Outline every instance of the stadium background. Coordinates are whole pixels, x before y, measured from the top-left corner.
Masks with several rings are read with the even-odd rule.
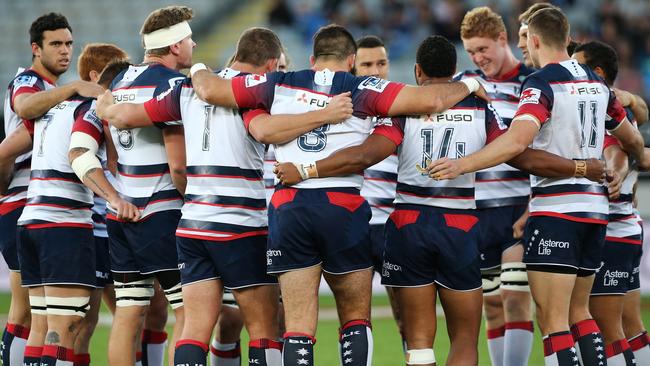
[[[241,31],[252,26],[268,26],[277,32],[288,51],[292,69],[306,68],[311,50],[311,36],[320,26],[333,22],[345,25],[356,38],[370,33],[385,39],[391,63],[390,80],[413,83],[413,67],[415,51],[420,40],[430,34],[441,34],[456,42],[458,54],[458,71],[474,67],[459,40],[460,23],[466,11],[476,6],[488,5],[504,16],[513,50],[517,58],[522,55],[516,47],[517,16],[535,1],[525,0],[287,0],[185,0],[181,1],[159,0],[0,0],[0,84],[7,85],[19,67],[29,66],[31,62],[28,30],[32,21],[40,15],[52,11],[65,14],[73,29],[75,48],[71,69],[59,79],[61,85],[77,79],[76,58],[85,43],[104,42],[114,43],[126,50],[134,62],[141,62],[143,53],[140,41],[139,30],[146,15],[155,8],[173,4],[188,5],[194,9],[195,17],[192,23],[195,43],[194,62],[204,62],[214,68],[220,68],[232,54]],[[643,96],[647,101],[650,96],[650,21],[650,0],[558,0],[550,2],[561,7],[570,18],[572,38],[580,42],[597,38],[612,45],[619,53],[619,75],[616,86]],[[373,317],[375,341],[375,365],[401,365],[401,346],[382,288],[377,283]],[[317,362],[322,365],[338,364],[335,348],[337,330],[335,312],[327,288],[323,287],[321,319],[316,350]],[[104,312],[103,321],[93,340],[93,365],[104,365],[110,316]],[[650,175],[645,174],[639,185],[639,203],[642,216],[650,222]],[[0,260],[0,318],[7,312],[9,297],[7,293],[6,266]],[[443,322],[439,327],[435,354],[442,365],[448,348],[443,319],[439,318]],[[650,296],[650,254],[642,262],[642,290]],[[530,365],[542,365],[540,341],[536,341]],[[650,324],[650,299],[644,299],[646,325]],[[487,349],[481,341],[481,364],[488,365]],[[646,145],[650,145],[650,122],[643,129]],[[650,225],[646,224],[646,239],[649,239]]]

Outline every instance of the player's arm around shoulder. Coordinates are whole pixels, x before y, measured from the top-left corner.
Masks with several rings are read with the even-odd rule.
[[[97,98],[96,112],[100,119],[110,122],[110,124],[119,129],[126,129],[140,127],[150,126],[152,122],[143,104],[125,103],[115,104],[113,95],[110,90],[107,90]]]
[[[230,108],[239,108],[233,92],[232,80],[222,78],[211,72],[203,63],[199,63],[192,66],[190,70],[190,75],[192,79],[192,83],[194,90],[199,98],[207,103]]]
[[[15,96],[13,103],[14,110],[19,117],[25,119],[34,119],[39,117],[46,113],[53,107],[59,103],[76,94],[86,97],[96,97],[102,93],[103,89],[98,84],[82,80],[78,80],[69,84],[51,89],[30,93],[25,93]]]

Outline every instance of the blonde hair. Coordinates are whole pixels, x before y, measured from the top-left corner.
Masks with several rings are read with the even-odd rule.
[[[489,8],[484,6],[475,8],[466,13],[461,24],[460,34],[462,39],[469,39],[475,37],[482,37],[494,39],[497,39],[501,32],[506,32],[506,28],[503,20],[501,16]]]

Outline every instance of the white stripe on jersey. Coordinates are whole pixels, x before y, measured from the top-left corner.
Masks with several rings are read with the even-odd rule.
[[[62,102],[50,109],[46,114],[35,121],[32,156],[31,175],[27,197],[27,203],[18,222],[19,226],[44,223],[73,224],[92,228],[91,209],[93,202],[93,193],[79,181],[69,164],[68,153],[71,132],[74,121],[74,111],[84,101],[78,98]]]
[[[274,146],[277,160],[284,162],[290,161],[296,163],[309,163],[326,158],[335,152],[344,148],[361,144],[368,136],[373,126],[372,118],[361,119],[353,116],[342,123],[322,126],[284,144]],[[296,114],[324,108],[331,98],[326,94],[314,92],[303,89],[298,89],[285,85],[276,85],[273,103],[270,114]],[[313,179],[302,181],[292,187],[301,189],[310,188],[351,187],[361,189],[363,182],[363,176],[359,174],[354,174],[342,177],[333,177]],[[333,77],[335,73],[327,71],[316,72],[313,78]],[[327,87],[332,85],[327,83],[328,80],[316,80],[316,84]],[[300,103],[295,101],[305,101]]]
[[[396,193],[398,162],[397,154],[393,154],[382,161],[370,167],[364,171],[364,183],[360,194],[367,200],[371,207],[372,215],[369,225],[384,225],[388,219],[389,215],[394,211],[394,201]],[[390,123],[391,119],[375,119],[375,125],[387,122]]]
[[[263,175],[265,146],[253,139],[247,130],[239,111],[210,105],[197,98],[192,88],[183,86],[180,98],[180,108],[185,132],[187,167],[187,187],[181,220],[176,235],[207,240],[230,240],[245,236],[266,234],[267,226],[266,196]],[[225,69],[220,72],[220,77],[231,78],[240,73],[231,69]]]
[[[275,162],[276,163],[276,159],[273,145],[267,145],[264,158],[264,180],[266,195],[267,205],[270,204],[271,199],[275,190],[275,174],[273,173],[274,167]]]
[[[7,203],[20,201],[27,199],[27,188],[29,184],[30,166],[31,151],[17,157],[15,161],[14,173],[8,188],[7,194],[0,197],[0,205]],[[22,124],[22,121],[11,108],[11,96],[8,89],[5,94],[4,109],[4,131],[6,137]],[[45,87],[45,91],[57,87],[44,79],[41,79]],[[17,76],[25,70],[20,67],[15,75]]]

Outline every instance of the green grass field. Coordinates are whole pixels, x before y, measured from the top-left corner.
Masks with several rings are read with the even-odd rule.
[[[394,322],[391,318],[373,318],[374,352],[373,365],[380,366],[404,365],[401,346],[401,341]],[[318,325],[317,338],[318,343],[315,348],[316,363],[322,366],[339,365],[337,348],[338,330],[338,322],[334,320],[321,320]],[[107,365],[107,345],[110,329],[109,325],[98,326],[91,342],[92,365],[97,366]],[[438,335],[435,346],[435,354],[439,365],[444,365],[449,347],[449,342],[446,332],[446,325],[443,317],[438,317]],[[539,331],[536,329],[534,345],[529,365],[534,366],[543,366],[543,356]],[[490,365],[485,338],[485,332],[482,328],[479,343],[479,365]],[[0,316],[7,313],[9,304],[9,294],[0,294]],[[334,309],[334,299],[330,296],[322,296],[320,300],[321,309]],[[645,298],[643,304],[644,311],[643,315],[645,324],[650,324],[650,298]],[[384,296],[374,296],[373,301],[373,306],[384,307],[388,306],[388,299]],[[242,353],[245,362],[247,352],[247,335],[243,331],[242,338]]]

